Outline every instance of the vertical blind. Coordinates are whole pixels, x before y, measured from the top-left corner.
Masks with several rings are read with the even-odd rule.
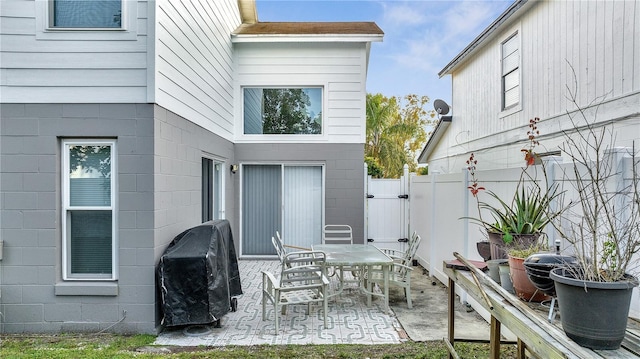
[[[223,206],[222,197],[222,193],[223,189],[222,184],[222,173],[223,175],[222,167],[222,163],[215,161],[213,171],[213,179],[214,177],[213,186],[213,219],[223,219],[223,211],[222,204]]]
[[[212,169],[213,161],[210,159],[202,158],[201,169],[201,201],[202,211],[201,220],[203,223],[213,219],[212,212],[212,195],[211,191],[212,187]]]
[[[322,166],[243,165],[243,198],[242,203],[243,255],[273,255],[275,251],[271,243],[271,237],[275,235],[275,230],[280,231],[286,244],[307,248],[314,244],[320,244],[322,233]]]
[[[285,243],[300,247],[309,248],[313,244],[320,244],[322,233],[322,167],[318,166],[284,166],[284,226],[283,233],[285,237]]]
[[[244,255],[257,255],[276,254],[271,241],[271,237],[275,235],[275,230],[280,230],[281,218],[281,165],[243,165],[242,208],[243,214],[242,227],[243,245],[242,250]]]

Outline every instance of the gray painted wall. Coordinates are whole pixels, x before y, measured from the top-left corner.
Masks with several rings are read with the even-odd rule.
[[[154,133],[153,106],[142,104],[3,104],[1,110],[1,235],[5,244],[3,258],[0,262],[0,290],[1,332],[98,331],[122,319],[124,311],[127,317],[112,330],[121,332],[154,332],[155,298],[153,247],[154,238],[153,225],[153,137]],[[61,139],[79,137],[94,137],[117,138],[118,162],[119,279],[117,283],[97,283],[75,282],[71,284],[62,281],[60,224],[61,218]]]
[[[156,105],[144,104],[3,104],[1,109],[0,208],[1,237],[4,241],[4,255],[0,265],[0,332],[96,332],[122,320],[109,331],[155,333],[160,319],[155,284],[155,266],[168,243],[179,233],[201,222],[201,157],[204,152],[233,164],[233,144]],[[61,139],[99,137],[117,139],[118,161],[118,206],[119,280],[115,282],[64,282],[62,278],[61,257]],[[226,170],[226,213],[236,232],[234,179]]]
[[[279,162],[312,161],[324,162],[326,167],[325,200],[325,223],[348,224],[354,229],[354,243],[364,243],[364,183],[365,179],[363,170],[364,144],[235,144],[235,158],[239,163],[246,162]]]
[[[238,224],[235,218],[235,191],[234,179],[229,170],[229,166],[233,161],[233,144],[193,123],[160,106],[154,105],[154,131],[155,135],[154,152],[154,200],[155,204],[153,258],[156,265],[168,245],[174,237],[185,230],[201,223],[201,160],[204,154],[225,161],[224,172],[226,188],[225,218],[229,220],[232,227],[232,233],[238,233]],[[156,325],[160,323],[162,316],[158,305],[156,315]],[[239,239],[234,239],[237,247]]]
[[[96,332],[117,323],[108,331],[123,332],[155,333],[161,318],[155,284],[155,266],[169,242],[183,230],[199,224],[201,219],[201,159],[204,153],[225,161],[226,218],[230,220],[234,233],[239,233],[238,177],[227,170],[232,163],[263,161],[318,161],[326,164],[326,223],[347,223],[353,226],[356,242],[362,242],[364,209],[363,144],[234,144],[157,105],[147,104],[3,104],[1,109],[0,148],[0,219],[1,237],[4,241],[4,255],[0,265],[0,332]],[[89,137],[117,138],[118,166],[119,280],[115,282],[62,282],[61,253],[61,139]],[[241,239],[235,236],[236,247]]]
[[[154,177],[155,199],[155,231],[154,258],[156,263],[171,240],[178,234],[185,230],[201,223],[201,159],[205,153],[225,162],[226,204],[226,217],[232,225],[233,234],[237,232],[237,224],[235,220],[234,177],[230,174],[229,165],[234,163],[234,144],[171,112],[156,104],[154,112],[155,133],[154,158],[155,173]]]

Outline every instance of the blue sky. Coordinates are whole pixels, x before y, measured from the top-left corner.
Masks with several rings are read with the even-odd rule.
[[[514,0],[448,0],[415,0],[411,1],[397,0],[256,0],[259,21],[374,21],[385,32],[384,41],[372,44],[367,83],[367,91],[371,93],[381,93],[388,96],[401,96],[412,93],[429,96],[432,102],[439,97],[451,105],[451,81],[449,75],[439,79],[438,72],[511,4]]]

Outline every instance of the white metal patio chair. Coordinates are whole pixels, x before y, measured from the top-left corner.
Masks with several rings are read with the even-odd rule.
[[[395,285],[403,288],[407,303],[408,308],[412,308],[411,291],[410,292],[411,282],[411,272],[413,269],[411,265],[412,259],[416,252],[421,240],[420,236],[414,231],[409,241],[407,248],[404,252],[390,249],[380,249],[395,261],[389,271],[389,285]],[[375,267],[368,270],[365,274],[365,280],[368,291],[372,291],[374,283],[383,286],[384,280],[382,268]]]
[[[333,224],[328,224],[323,227],[322,236],[322,240],[324,244],[353,244],[353,231],[351,225]],[[359,283],[361,277],[360,268],[356,266],[340,266],[333,268],[333,272],[329,274],[330,278],[338,273],[341,280],[340,286],[343,286],[345,282],[352,282]],[[344,280],[344,272],[351,272],[355,279],[351,280]]]
[[[310,312],[310,304],[315,302],[322,303],[323,307],[324,328],[327,328],[327,314],[328,310],[327,297],[328,280],[325,267],[326,257],[325,252],[315,251],[300,251],[285,254],[281,267],[280,275],[276,278],[271,272],[262,271],[262,321],[266,320],[267,302],[270,302],[274,310],[276,336],[279,331],[279,319],[278,308],[280,308],[283,314],[286,313],[286,306],[296,304],[307,304],[307,316]]]
[[[287,251],[282,240],[280,235],[278,231],[276,231],[276,237],[272,237],[271,239],[277,255],[281,263],[284,261],[284,258],[287,252]]]
[[[411,262],[417,250],[417,248],[420,242],[420,236],[414,231],[411,236],[404,251],[399,250],[395,249],[383,248],[378,248],[395,261],[406,266],[411,266]]]
[[[353,244],[353,234],[352,227],[348,225],[344,225],[328,224],[323,227],[322,235],[322,239],[324,244]]]

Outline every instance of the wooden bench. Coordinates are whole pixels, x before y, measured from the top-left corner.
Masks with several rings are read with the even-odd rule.
[[[579,346],[566,336],[561,327],[559,320],[550,323],[543,312],[535,311],[524,302],[502,288],[481,271],[474,267],[469,270],[464,270],[446,261],[442,264],[444,272],[448,277],[448,337],[445,341],[450,353],[449,358],[457,358],[453,345],[455,341],[454,321],[455,315],[454,306],[456,299],[455,289],[456,285],[462,288],[471,297],[491,313],[490,334],[490,358],[500,358],[501,335],[500,331],[503,324],[508,329],[517,337],[518,351],[518,358],[532,357],[537,358],[638,358],[640,354],[640,328],[634,320],[630,319],[626,337],[619,350],[593,350]]]

